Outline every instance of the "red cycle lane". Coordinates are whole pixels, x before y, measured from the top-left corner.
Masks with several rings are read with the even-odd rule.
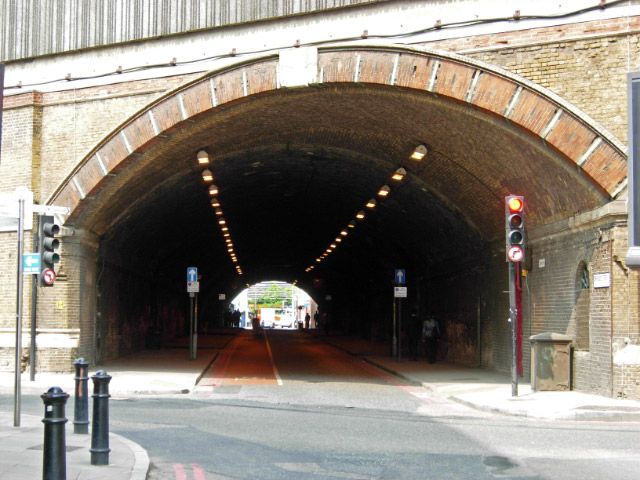
[[[275,385],[279,384],[277,373],[273,364],[266,335],[257,336],[247,333],[238,336],[221,352],[209,371],[201,380],[197,386],[202,387],[216,387],[236,385]]]

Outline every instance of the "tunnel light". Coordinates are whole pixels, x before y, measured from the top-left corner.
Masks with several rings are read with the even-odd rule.
[[[220,218],[218,221],[218,222],[220,225],[224,225],[226,224],[226,220],[224,218]]]
[[[376,200],[372,198],[367,202],[365,206],[370,209],[374,209],[377,204],[377,202]]]
[[[390,187],[386,185],[383,185],[378,192],[378,196],[383,197],[383,198],[388,196],[390,192]]]
[[[228,232],[229,228],[228,230],[228,227],[224,226],[220,229],[224,232]]]
[[[233,253],[234,251],[235,250],[231,247],[226,250],[230,253]]]
[[[365,218],[365,214],[364,211],[359,211],[356,215],[356,219],[361,220],[363,220]],[[355,228],[355,225],[354,226]]]
[[[215,197],[211,199],[211,203],[212,207],[217,208],[221,206],[221,205],[217,197]]]
[[[343,236],[343,237],[348,235],[348,231],[346,230],[341,230],[340,235]]]
[[[342,242],[342,238],[341,237],[337,237],[335,240],[335,242],[339,243]]]
[[[402,168],[398,168],[394,173],[391,178],[395,181],[401,181],[406,175],[406,171],[405,169],[401,167]]]
[[[356,223],[354,221],[350,221],[352,222],[349,222],[348,227],[353,229],[354,228],[356,227]],[[357,218],[357,215],[356,216]]]
[[[209,194],[212,196],[214,196],[218,194],[219,192],[218,187],[215,185],[213,184],[209,186]]]
[[[209,182],[213,181],[213,176],[212,172],[208,169],[204,169],[202,173],[202,177],[205,182]]]
[[[218,216],[222,216],[223,214],[223,212],[221,208],[215,208],[215,214]]]
[[[225,237],[230,237],[230,233],[226,232],[222,235]]]
[[[410,156],[410,159],[417,161],[420,161],[424,159],[424,158],[427,154],[427,149],[425,145],[418,145],[414,150]]]
[[[327,248],[326,251],[326,253],[332,253],[333,250],[331,248]]]
[[[332,243],[330,246],[330,248],[334,249],[337,248],[337,245]]]
[[[319,263],[323,260],[321,259],[323,258],[319,257],[314,260],[318,263]]]
[[[209,154],[205,150],[201,150],[197,152],[197,160],[199,165],[208,165],[210,162]]]
[[[233,263],[237,263],[238,261],[236,257],[232,257],[232,261]]]

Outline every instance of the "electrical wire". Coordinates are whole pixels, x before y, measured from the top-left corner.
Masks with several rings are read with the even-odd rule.
[[[570,18],[621,4],[629,4],[629,0],[615,0],[607,3],[603,1],[595,5],[564,13],[547,15],[515,15],[508,17],[499,17],[452,22],[443,24],[436,24],[430,27],[410,32],[392,34],[364,35],[317,41],[305,43],[296,43],[296,47],[307,46],[316,46],[369,39],[401,39],[431,33],[437,31],[516,21],[539,20],[554,20]],[[292,46],[272,47],[236,53],[235,49],[228,53],[178,62],[176,61],[137,66],[99,74],[76,77],[66,77],[28,84],[19,84],[5,87],[5,91],[47,85],[64,81],[73,81],[90,80],[167,67],[188,65],[219,60],[229,58],[270,52]],[[424,42],[414,42],[408,44],[422,43]]]

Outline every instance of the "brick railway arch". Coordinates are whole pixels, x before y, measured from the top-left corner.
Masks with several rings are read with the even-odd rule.
[[[626,187],[626,156],[620,143],[581,112],[552,93],[506,71],[452,54],[394,46],[345,46],[299,49],[243,60],[208,73],[154,101],[107,136],[79,164],[46,202],[71,209],[66,224],[102,239],[100,258],[115,254],[121,263],[136,261],[154,272],[171,263],[173,280],[183,283],[185,262],[210,263],[208,293],[238,290],[245,280],[237,277],[218,238],[205,189],[194,157],[203,148],[211,154],[240,261],[251,284],[268,278],[290,282],[295,278],[305,290],[327,300],[323,308],[337,308],[336,288],[346,288],[359,306],[365,305],[394,267],[407,266],[423,287],[434,277],[456,284],[461,271],[472,272],[473,296],[478,298],[460,308],[460,317],[480,310],[480,297],[500,296],[499,291],[481,293],[483,281],[478,266],[496,264],[503,241],[503,197],[511,192],[525,194],[528,204],[527,222],[532,231],[599,208],[619,196]],[[399,165],[407,169],[409,182],[395,188],[370,223],[364,222],[357,250],[350,250],[343,268],[305,276],[303,270]],[[427,145],[427,159],[415,164],[407,158],[417,144]],[[260,225],[261,218],[271,218],[281,235],[270,238],[273,228]],[[355,312],[344,306],[345,317],[372,316],[375,311]],[[413,301],[424,304],[428,299],[414,297]],[[112,285],[115,289],[121,277],[115,276]]]
[[[323,87],[388,87],[422,94],[434,100],[445,99],[458,108],[468,107],[468,114],[485,114],[494,118],[494,125],[501,128],[517,127],[530,136],[532,142],[554,151],[557,157],[565,159],[569,166],[601,192],[604,201],[614,198],[626,187],[626,156],[623,145],[586,115],[551,92],[511,73],[455,54],[397,47],[328,47],[318,49],[316,78],[305,88],[316,89]],[[279,85],[278,56],[271,56],[245,61],[212,72],[160,98],[119,127],[84,158],[51,197],[48,202],[69,207],[71,223],[83,211],[87,198],[104,189],[114,171],[139,160],[169,133],[195,121],[199,116],[259,97],[293,90]],[[427,133],[408,140],[402,155],[412,143],[424,141],[429,147],[436,143]],[[546,205],[545,210],[554,211],[553,205]]]

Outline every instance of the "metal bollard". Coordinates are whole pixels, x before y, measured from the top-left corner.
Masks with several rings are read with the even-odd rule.
[[[93,418],[91,440],[91,465],[108,465],[109,461],[109,409],[108,405],[109,393],[109,383],[112,377],[105,372],[101,370],[91,377],[94,383],[93,404]]]
[[[89,363],[83,358],[79,358],[74,361],[75,371],[75,387],[74,410],[74,433],[79,434],[88,434],[89,419],[88,410],[88,369]]]
[[[52,387],[41,396],[45,406],[44,429],[43,466],[43,480],[66,480],[66,450],[65,427],[67,420],[65,416],[65,406],[69,395],[63,391],[60,387]]]

